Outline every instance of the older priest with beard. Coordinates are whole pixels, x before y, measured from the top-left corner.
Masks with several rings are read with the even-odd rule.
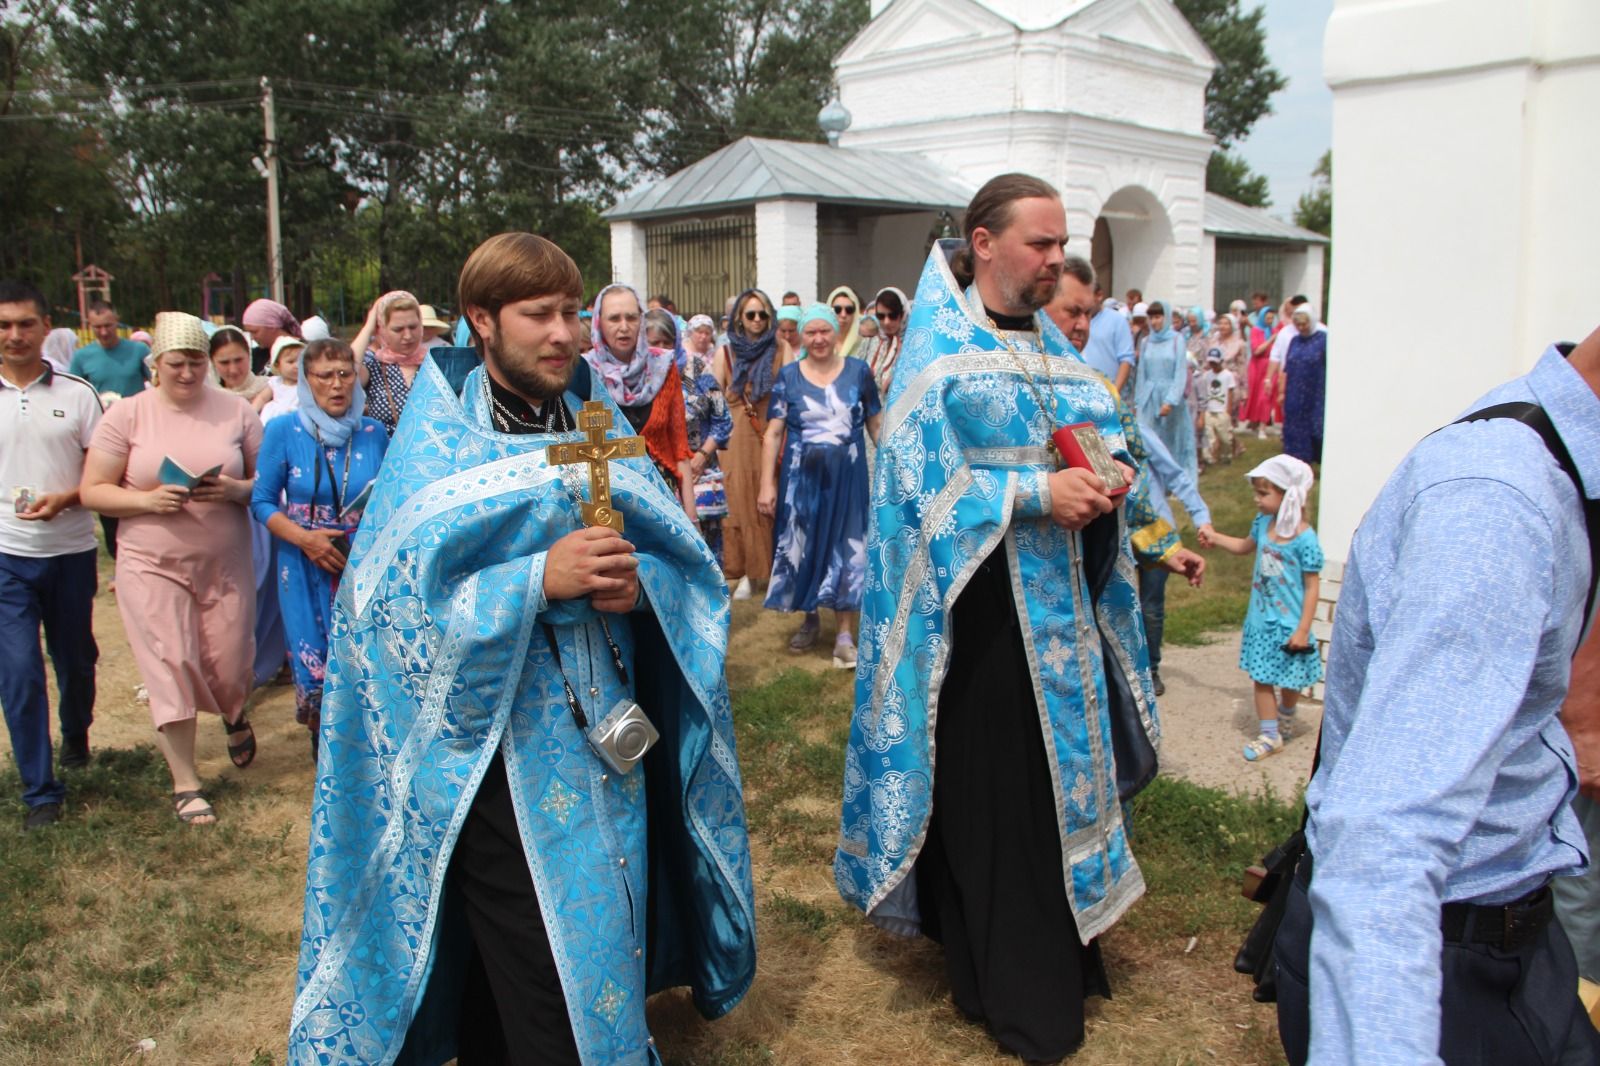
[[[941,940],[956,1007],[987,1026],[1003,1048],[1030,1061],[1054,1063],[1084,1039],[1084,996],[1108,991],[1096,939],[1144,890],[1123,820],[1123,803],[1155,775],[1156,718],[1124,510],[1102,478],[1082,469],[1059,469],[1050,434],[1061,426],[1090,422],[1114,457],[1131,464],[1110,388],[1040,311],[1057,288],[1067,232],[1060,196],[1044,181],[1015,173],[994,179],[978,192],[965,214],[966,240],[936,243],[919,282],[883,425],[875,475],[854,715],[846,762],[841,838],[834,869],[840,893],[882,928]]]
[[[628,423],[577,357],[579,270],[557,246],[529,234],[503,234],[478,247],[462,269],[458,299],[484,358],[457,397],[431,359],[421,368],[365,514],[334,609],[309,857],[304,932],[287,1059],[291,1064],[388,1063],[651,1064],[661,1061],[646,1027],[645,996],[660,988],[689,984],[699,1011],[712,1018],[733,1009],[754,977],[754,923],[748,847],[724,669],[728,594],[705,544],[645,457],[610,462],[611,505],[625,517],[625,534],[583,523],[587,468],[549,464],[549,444],[583,442],[575,415],[585,401],[600,401],[621,437]],[[625,770],[606,760],[594,730],[636,700],[661,737],[637,765]]]

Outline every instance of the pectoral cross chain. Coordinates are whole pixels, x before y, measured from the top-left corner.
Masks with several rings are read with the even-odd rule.
[[[646,453],[644,438],[637,436],[607,439],[606,433],[614,424],[613,415],[602,401],[586,401],[577,416],[578,429],[587,434],[588,440],[583,442],[551,444],[547,450],[547,461],[554,466],[568,465],[585,462],[589,465],[590,500],[581,504],[582,518],[587,525],[608,527],[620,534],[623,530],[624,522],[622,513],[611,506],[609,463],[618,459],[643,457]]]

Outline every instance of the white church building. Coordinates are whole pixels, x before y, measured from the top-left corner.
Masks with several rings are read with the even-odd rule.
[[[743,138],[677,173],[632,191],[609,210],[614,278],[672,296],[682,312],[720,312],[723,299],[753,284],[775,297],[792,290],[808,300],[848,283],[864,297],[887,283],[911,289],[933,238],[958,232],[962,209],[978,187],[996,174],[1020,170],[1049,180],[1063,192],[1072,252],[1091,260],[1110,293],[1137,287],[1151,299],[1214,307],[1262,288],[1276,300],[1299,291],[1320,302],[1325,238],[1204,190],[1212,139],[1204,129],[1204,91],[1217,61],[1170,0],[872,0],[871,20],[834,60],[839,97],[819,117],[831,145]]]

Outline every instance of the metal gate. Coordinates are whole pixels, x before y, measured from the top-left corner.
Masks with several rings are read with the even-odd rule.
[[[1275,306],[1290,294],[1282,292],[1285,250],[1281,244],[1240,242],[1219,238],[1216,243],[1213,306],[1216,311],[1225,311],[1234,299],[1247,300],[1252,292],[1259,289],[1268,293],[1270,302]]]
[[[727,300],[755,284],[757,267],[754,211],[719,218],[657,224],[647,228],[645,238],[648,268],[647,297],[662,294],[671,297],[684,319],[701,312],[720,322]]]

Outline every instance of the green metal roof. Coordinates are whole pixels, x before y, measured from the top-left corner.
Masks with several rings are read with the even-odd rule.
[[[795,200],[903,210],[964,210],[975,190],[922,156],[902,152],[831,147],[825,144],[745,137],[674,174],[641,187],[623,196],[603,217],[615,221],[685,215],[775,200]]]
[[[1214,236],[1276,242],[1326,244],[1330,242],[1328,237],[1279,219],[1258,208],[1253,208],[1209,191],[1205,194],[1204,211],[1204,230]]]

